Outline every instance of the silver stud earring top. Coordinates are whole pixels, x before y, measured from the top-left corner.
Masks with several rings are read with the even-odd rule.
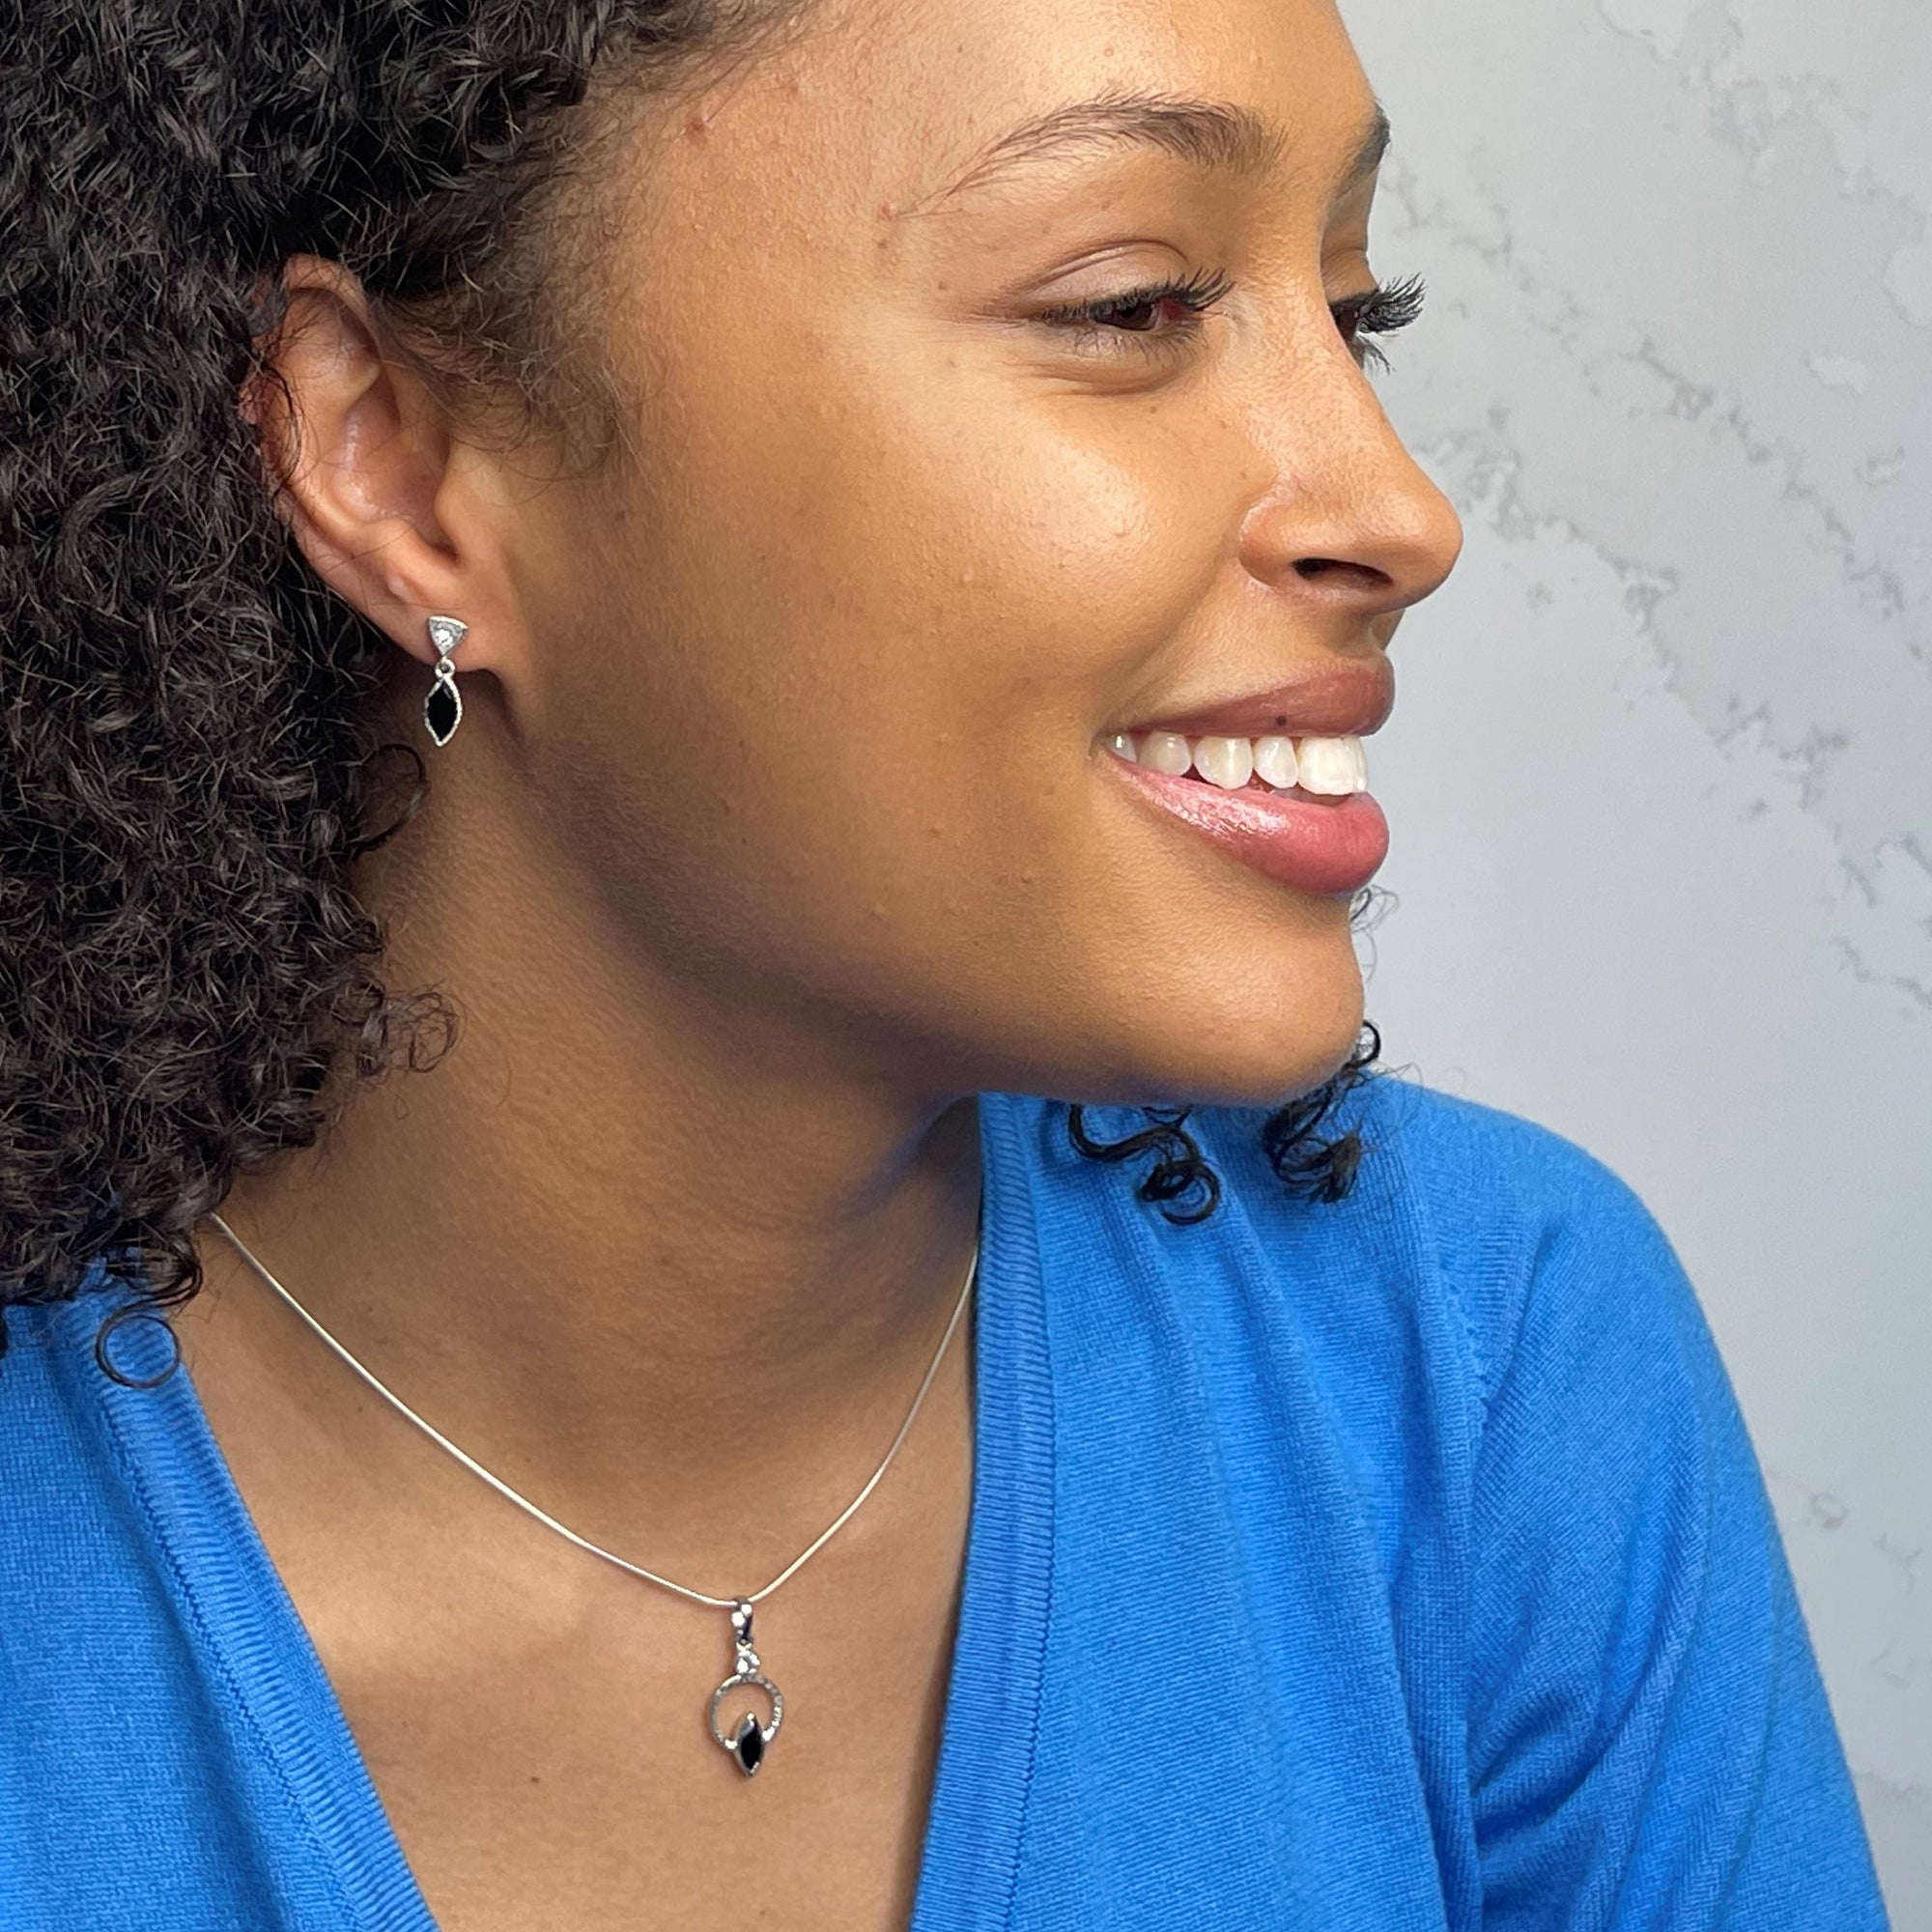
[[[432,615],[427,620],[427,630],[433,645],[444,657],[453,652],[467,634],[469,626],[459,618],[443,615]]]

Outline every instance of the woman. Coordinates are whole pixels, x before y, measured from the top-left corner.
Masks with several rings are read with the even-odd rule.
[[[298,6],[41,0],[6,59],[8,412],[0,1191],[9,1349],[0,1365],[0,1920],[41,1932],[140,1928],[833,1927],[1871,1927],[1884,1922],[1843,1762],[1749,1444],[1692,1293],[1656,1222],[1613,1174],[1546,1129],[1378,1073],[1350,929],[1387,843],[1358,746],[1388,715],[1395,625],[1451,571],[1461,529],[1384,420],[1365,372],[1418,293],[1370,272],[1366,232],[1385,127],[1329,0],[775,6],[772,0],[351,0]]]

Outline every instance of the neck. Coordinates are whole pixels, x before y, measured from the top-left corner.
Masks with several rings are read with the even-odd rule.
[[[721,1511],[729,1515],[735,1547],[784,1562],[853,1497],[896,1435],[955,1307],[975,1245],[980,1180],[977,1101],[895,1086],[855,1048],[719,977],[667,973],[593,895],[559,889],[571,868],[491,808],[509,788],[463,779],[461,760],[438,773],[438,806],[362,866],[356,895],[390,927],[383,978],[391,988],[440,983],[463,1014],[457,1045],[431,1069],[347,1091],[322,1141],[243,1176],[219,1209],[238,1238],[356,1359],[477,1462],[583,1536],[632,1548],[648,1536],[653,1568],[714,1567]],[[241,1303],[269,1369],[353,1417],[379,1404],[209,1224],[197,1236],[212,1293]],[[974,1325],[968,1305],[923,1409],[960,1398]]]

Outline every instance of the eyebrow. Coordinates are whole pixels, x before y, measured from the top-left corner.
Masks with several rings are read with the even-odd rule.
[[[918,205],[921,210],[1075,151],[1122,145],[1151,146],[1178,156],[1207,170],[1254,178],[1277,168],[1291,146],[1285,127],[1245,104],[1169,94],[1135,94],[1066,102],[1023,121],[997,137],[976,156],[962,174]],[[1390,123],[1378,102],[1335,188],[1336,201],[1376,174],[1390,143]]]

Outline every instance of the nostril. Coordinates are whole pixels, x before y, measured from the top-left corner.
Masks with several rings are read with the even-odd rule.
[[[1325,580],[1338,574],[1356,580],[1366,588],[1375,589],[1385,585],[1391,581],[1385,572],[1355,560],[1321,556],[1310,556],[1297,559],[1293,566],[1298,575],[1308,581]]]

